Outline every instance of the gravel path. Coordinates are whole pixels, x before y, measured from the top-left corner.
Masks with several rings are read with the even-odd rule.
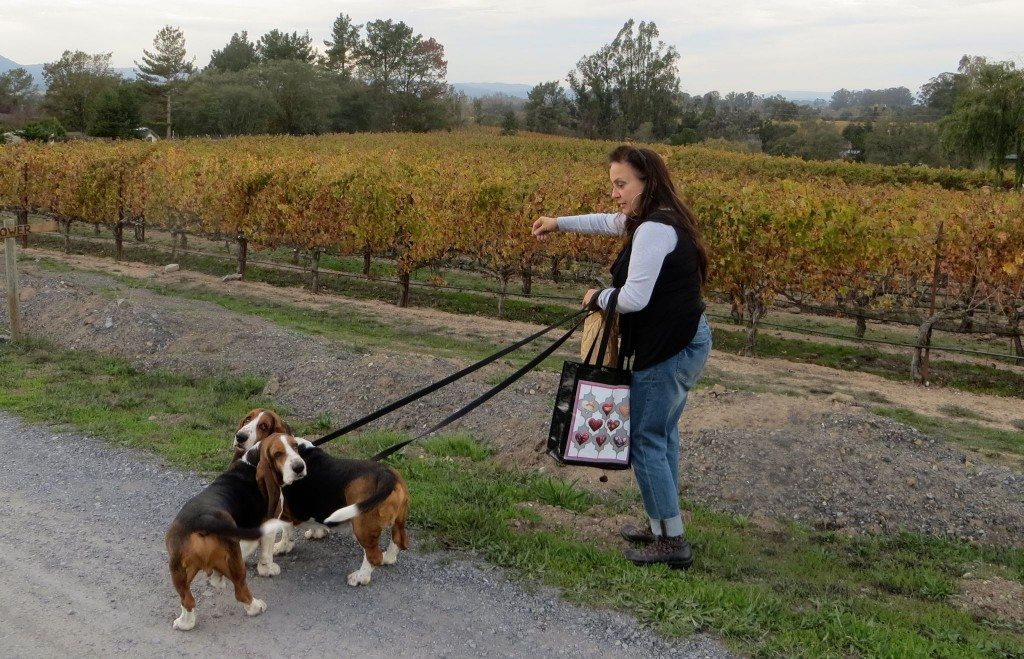
[[[268,581],[250,572],[250,584],[256,596],[267,601],[269,610],[259,618],[248,619],[228,591],[213,591],[200,576],[192,586],[198,600],[198,624],[191,633],[172,631],[171,622],[180,609],[166,569],[163,533],[182,503],[206,484],[199,476],[174,470],[147,453],[113,447],[101,441],[26,425],[0,412],[0,511],[5,527],[0,539],[0,645],[3,656],[220,656],[226,654],[249,656],[496,656],[733,657],[717,640],[702,635],[670,644],[622,613],[587,610],[564,602],[551,592],[527,593],[497,572],[451,554],[403,553],[396,567],[376,570],[371,587],[353,589],[344,584],[345,574],[360,562],[359,548],[347,533],[334,534],[322,543],[300,540],[294,554],[279,558],[283,575]]]

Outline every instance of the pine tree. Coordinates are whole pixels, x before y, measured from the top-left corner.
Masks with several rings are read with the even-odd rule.
[[[166,26],[159,31],[154,39],[154,52],[143,50],[142,64],[136,61],[139,79],[147,83],[160,86],[166,102],[166,138],[170,138],[172,134],[172,121],[171,116],[172,96],[178,84],[196,71],[192,60],[186,61],[185,35],[178,27]]]
[[[329,69],[337,72],[346,80],[351,78],[356,62],[354,52],[361,46],[360,31],[362,25],[353,24],[351,18],[345,14],[340,14],[333,24],[331,36],[333,41],[325,40],[324,44],[327,48],[323,62],[324,66]]]

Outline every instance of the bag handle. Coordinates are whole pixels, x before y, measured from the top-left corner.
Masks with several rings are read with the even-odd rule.
[[[612,332],[612,327],[615,321],[617,299],[620,288],[613,288],[609,298],[607,309],[605,311],[605,315],[597,358],[595,365],[602,367],[604,366],[604,360],[610,340]],[[584,363],[590,364],[593,355],[594,347],[599,342],[595,340],[591,345],[589,349]],[[620,369],[622,365],[622,356],[620,353],[619,365]]]

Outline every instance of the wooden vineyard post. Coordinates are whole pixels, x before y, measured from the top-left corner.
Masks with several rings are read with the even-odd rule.
[[[19,299],[17,265],[17,238],[26,237],[32,232],[57,231],[57,225],[56,221],[46,221],[33,224],[18,224],[6,219],[0,231],[0,237],[5,243],[5,268],[7,299],[11,330],[11,337],[13,341],[20,341],[23,337],[21,329],[18,305]]]
[[[241,276],[244,279],[246,273],[247,259],[247,240],[243,235],[239,234],[236,239],[238,244],[237,267],[237,274]]]
[[[22,337],[18,307],[18,279],[16,267],[16,241],[12,232],[11,236],[5,238],[5,264],[7,299],[12,341],[20,341]],[[6,229],[14,226],[9,220],[5,220],[4,227]]]
[[[27,190],[28,182],[28,164],[27,162],[22,165],[22,191],[21,206],[17,213],[17,225],[27,225],[29,213],[28,208],[28,194]],[[21,247],[28,247],[28,237],[27,233],[21,237]]]
[[[935,291],[938,287],[939,283],[939,269],[942,262],[942,234],[943,222],[939,222],[939,230],[938,234],[935,238],[935,267],[932,271],[932,300],[928,310],[928,318],[935,318]],[[928,335],[925,341],[925,357],[921,365],[921,377],[924,384],[928,385],[928,361],[931,354],[932,338],[932,328],[928,327]]]

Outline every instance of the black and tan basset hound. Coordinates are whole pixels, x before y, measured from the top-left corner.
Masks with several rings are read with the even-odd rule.
[[[181,614],[173,623],[174,629],[187,630],[194,628],[196,603],[191,591],[191,583],[198,573],[205,572],[213,585],[223,585],[225,578],[233,583],[236,598],[251,617],[266,610],[266,603],[254,597],[247,586],[245,556],[261,545],[260,572],[270,572],[277,567],[272,561],[273,537],[291,525],[269,513],[271,505],[281,505],[280,498],[270,503],[260,483],[267,481],[271,472],[283,483],[291,484],[306,475],[305,463],[298,454],[298,442],[289,436],[277,435],[279,439],[265,447],[251,449],[231,465],[207,487],[184,504],[165,535],[171,580],[181,599]]]
[[[296,443],[298,454],[306,465],[306,476],[300,480],[289,481],[278,462],[270,461],[271,468],[259,472],[260,487],[271,506],[267,516],[282,516],[300,523],[311,519],[324,524],[335,525],[351,521],[353,532],[365,553],[360,568],[348,575],[347,581],[350,586],[369,585],[373,567],[397,562],[399,550],[408,549],[408,537],[405,527],[409,501],[409,493],[405,481],[397,471],[378,461],[334,458],[308,441],[284,435],[273,435],[263,442]],[[380,549],[380,538],[383,530],[391,528],[391,540],[385,552]],[[279,497],[284,506],[279,509],[272,504]]]

